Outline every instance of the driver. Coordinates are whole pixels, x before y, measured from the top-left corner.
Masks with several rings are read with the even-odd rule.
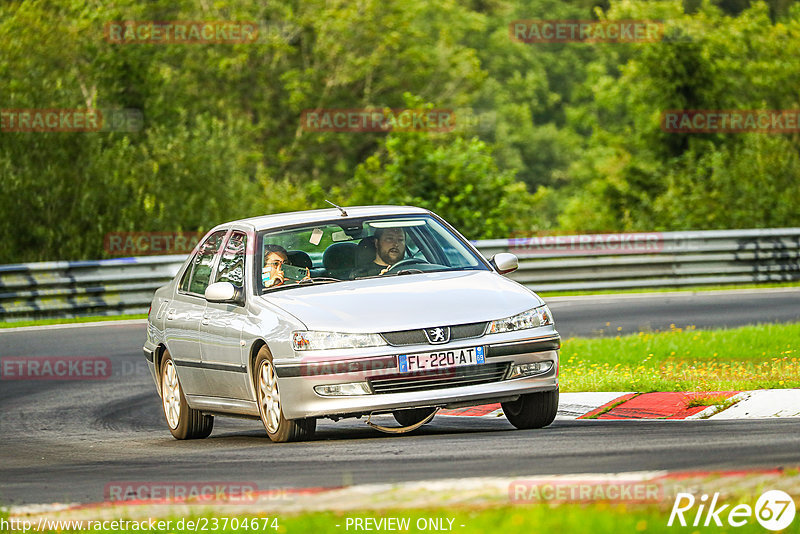
[[[400,261],[405,257],[406,245],[406,237],[403,228],[378,228],[375,233],[375,259],[369,264],[360,269],[355,276],[362,277],[375,276],[385,274],[392,266]]]

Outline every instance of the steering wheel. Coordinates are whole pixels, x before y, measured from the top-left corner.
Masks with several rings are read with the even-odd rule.
[[[400,268],[404,266],[417,264],[424,263],[430,263],[425,260],[418,258],[408,258],[398,262],[390,267],[386,273],[395,272]]]

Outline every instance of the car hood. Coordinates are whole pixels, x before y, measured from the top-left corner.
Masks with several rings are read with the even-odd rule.
[[[542,300],[531,291],[515,282],[491,271],[457,271],[453,272],[427,273],[349,281],[282,290],[266,294],[262,298],[291,314],[304,323],[309,330],[349,332],[384,332],[487,321],[507,317],[543,304]]]

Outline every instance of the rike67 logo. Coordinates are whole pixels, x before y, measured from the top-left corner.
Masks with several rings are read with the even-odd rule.
[[[705,493],[698,498],[689,493],[678,493],[668,520],[667,526],[676,525],[698,527],[722,527],[725,523],[732,527],[741,527],[751,522],[753,518],[763,527],[772,531],[780,531],[786,529],[792,522],[795,516],[796,508],[793,499],[785,492],[778,490],[770,490],[760,495],[753,508],[748,504],[741,503],[733,506],[729,503],[724,505],[719,502],[719,493],[714,493],[711,497]]]

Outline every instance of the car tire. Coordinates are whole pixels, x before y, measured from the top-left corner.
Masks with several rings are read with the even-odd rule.
[[[162,407],[168,426],[173,437],[180,440],[189,439],[200,439],[208,437],[213,429],[214,417],[189,407],[178,378],[176,367],[169,352],[165,352],[161,367],[161,389]]]
[[[414,409],[397,410],[393,412],[394,419],[402,426],[407,426],[414,425],[430,415],[436,408],[416,408]]]
[[[532,429],[545,427],[552,423],[557,414],[559,398],[559,389],[522,395],[517,401],[501,403],[502,410],[509,422],[518,429]]]
[[[290,442],[307,440],[314,436],[316,425],[316,418],[289,420],[284,417],[276,373],[274,368],[272,356],[265,345],[259,351],[256,357],[254,368],[254,376],[259,412],[268,436],[274,442]]]

